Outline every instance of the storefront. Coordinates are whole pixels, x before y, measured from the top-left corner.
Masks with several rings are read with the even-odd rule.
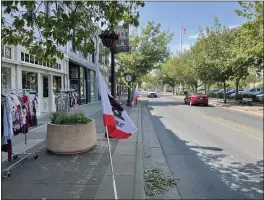
[[[3,67],[2,65],[1,70],[1,88],[3,89],[7,89],[12,88],[11,83],[12,78],[11,75],[11,68],[7,67]]]
[[[77,89],[80,95],[79,104],[84,104],[92,102],[98,100],[97,94],[98,94],[96,83],[96,75],[95,71],[92,70],[82,66],[76,64],[70,61],[69,66],[69,75],[70,89]]]

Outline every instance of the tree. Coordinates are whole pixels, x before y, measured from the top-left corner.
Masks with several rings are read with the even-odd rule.
[[[243,24],[244,46],[244,52],[249,55],[251,56],[251,65],[255,66],[257,71],[263,73],[264,67],[264,40],[263,42],[264,35],[263,31],[264,27],[264,2],[255,1],[253,2],[239,2],[240,6],[241,6],[242,10],[235,10],[239,16],[243,16],[244,17],[248,20],[247,22]]]
[[[176,57],[168,59],[165,63],[164,62],[161,66],[156,75],[157,77],[158,82],[163,85],[167,84],[173,88],[173,94],[175,94],[175,86],[179,83],[183,82],[183,72],[180,60]]]
[[[117,55],[117,59],[126,70],[138,76],[143,76],[151,71],[151,70],[159,68],[160,64],[164,62],[165,59],[169,57],[170,53],[168,50],[168,45],[172,38],[173,34],[169,30],[161,31],[161,24],[156,25],[153,21],[148,23],[148,25],[144,28],[141,29],[141,35],[132,35],[130,38],[130,52],[125,53],[121,53]]]
[[[120,21],[124,22],[124,26],[132,25],[137,26],[139,25],[139,17],[138,6],[144,6],[144,3],[139,1],[123,1],[59,1],[33,1],[2,1],[2,12],[7,15],[2,15],[2,44],[13,45],[21,45],[27,48],[31,54],[35,55],[40,60],[47,59],[55,61],[57,57],[59,58],[63,58],[63,53],[60,49],[60,46],[66,45],[68,41],[73,41],[75,50],[82,52],[85,57],[90,53],[94,52],[95,46],[93,39],[98,31],[98,28],[108,28],[113,29]],[[48,12],[43,12],[39,10],[43,4],[50,5],[52,9]],[[4,16],[10,15],[11,11],[14,16],[11,22]],[[64,5],[68,7],[70,11],[67,13],[62,11]],[[38,32],[39,37],[34,36],[34,32]]]

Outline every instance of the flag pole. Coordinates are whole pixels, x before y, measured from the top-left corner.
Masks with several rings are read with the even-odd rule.
[[[107,139],[108,143],[109,153],[111,168],[112,173],[113,185],[115,200],[118,200],[117,193],[115,178],[113,166],[112,157],[111,150],[111,146],[109,138],[108,130],[106,126],[105,129],[106,127]]]
[[[182,52],[182,27],[181,25],[180,32],[180,42],[181,54]]]

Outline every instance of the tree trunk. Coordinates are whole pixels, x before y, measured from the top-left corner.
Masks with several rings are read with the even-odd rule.
[[[173,95],[175,95],[175,86],[172,86],[173,90]]]
[[[226,103],[226,82],[225,81],[223,82],[224,86],[224,103]]]
[[[196,81],[195,86],[195,91],[197,94],[198,83]]]
[[[192,83],[191,86],[192,91],[194,91],[194,88]]]
[[[235,83],[236,87],[236,98],[234,99],[238,100],[238,95],[239,83],[240,79],[236,79]]]
[[[206,86],[206,80],[204,83],[205,93],[206,95],[206,88],[207,84]]]

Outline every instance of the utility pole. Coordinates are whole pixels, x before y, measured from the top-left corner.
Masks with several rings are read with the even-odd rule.
[[[111,48],[110,52],[111,50],[111,94],[115,99],[116,97],[116,79],[115,64],[115,49],[113,48]]]

